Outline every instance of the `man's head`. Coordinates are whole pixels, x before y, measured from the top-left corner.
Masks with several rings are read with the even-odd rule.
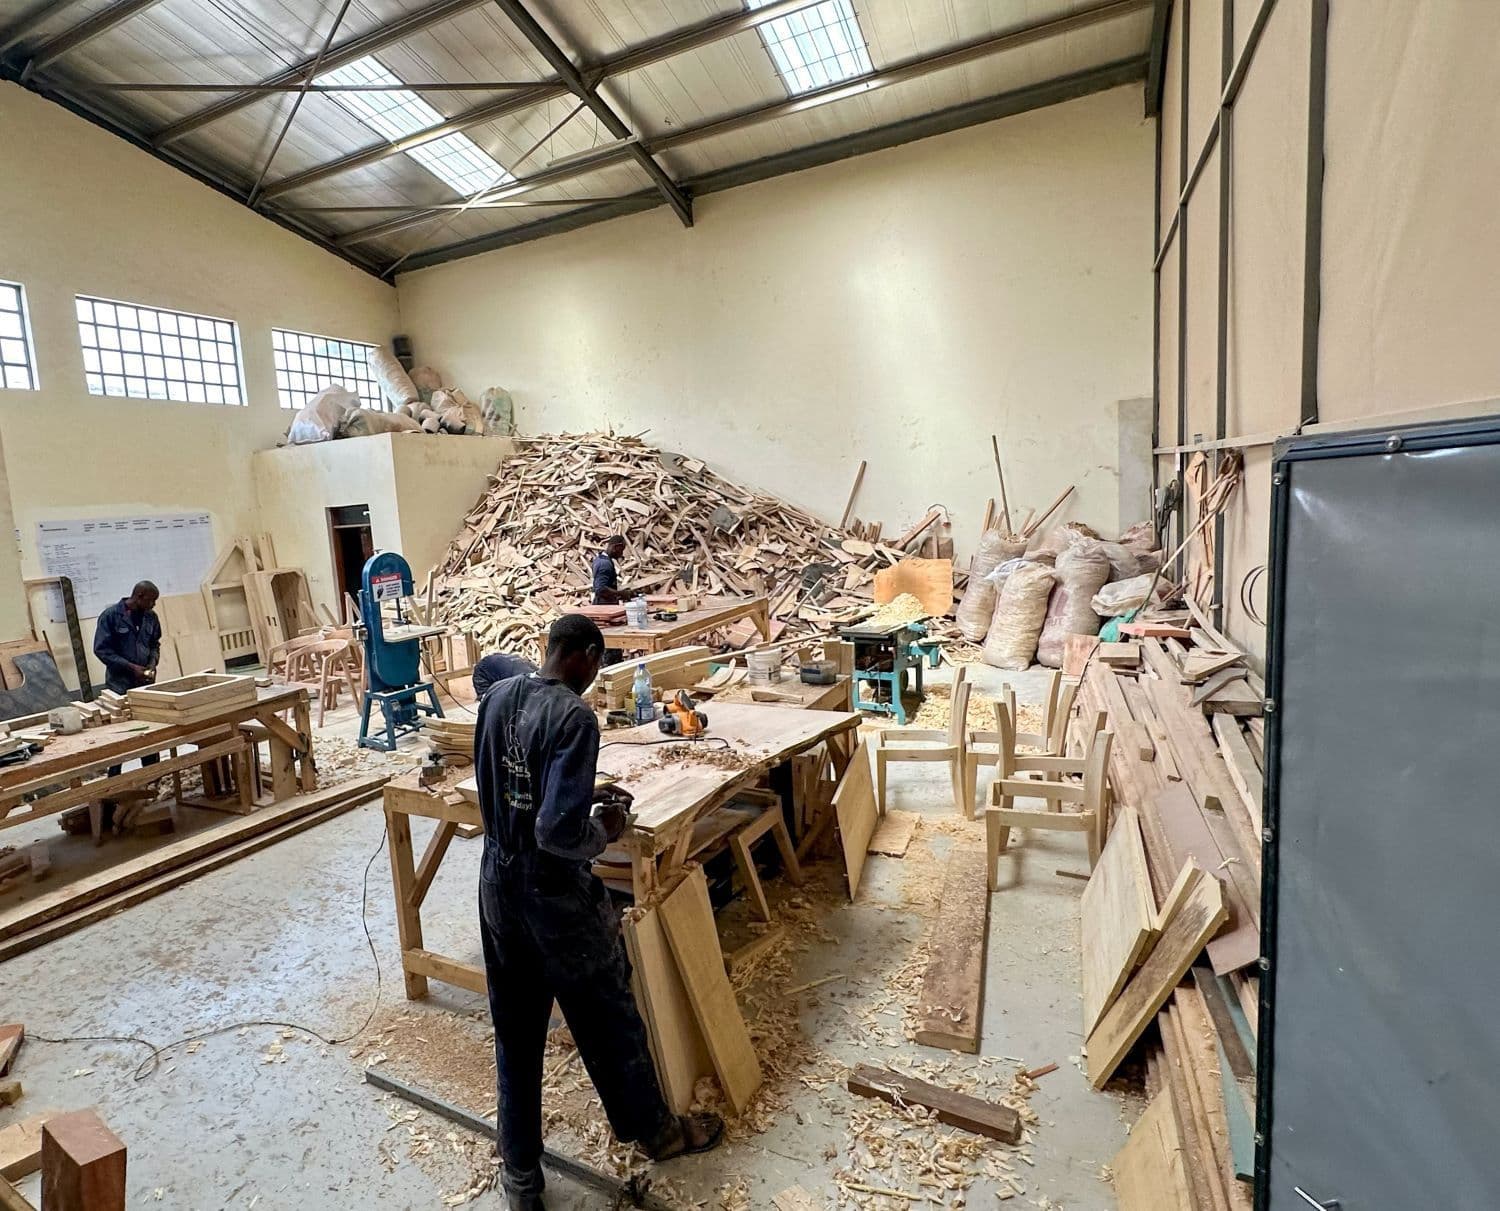
[[[544,674],[560,680],[576,693],[582,694],[594,680],[603,658],[604,640],[601,631],[593,621],[581,614],[569,614],[556,619],[549,630]]]
[[[616,534],[608,538],[604,548],[606,554],[612,559],[618,560],[623,556],[626,546],[625,536]]]
[[[155,584],[147,580],[142,580],[133,587],[131,594],[126,603],[128,608],[136,612],[144,612],[152,610],[159,597],[159,590]]]

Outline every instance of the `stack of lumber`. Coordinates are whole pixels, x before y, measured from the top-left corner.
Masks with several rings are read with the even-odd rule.
[[[876,571],[899,562],[932,523],[928,518],[889,545],[852,537],[778,498],[743,487],[715,474],[700,460],[658,450],[636,438],[597,433],[517,439],[518,451],[502,463],[435,570],[433,617],[474,635],[484,649],[539,655],[538,639],[553,617],[590,599],[590,560],[616,532],[631,537],[620,571],[622,585],[641,591],[770,596],[772,617],[785,620],[794,634],[811,633],[870,613]]]
[[[475,742],[475,722],[445,718],[433,718],[425,721],[423,731],[430,741],[431,750],[442,754],[451,761],[458,758],[458,763],[472,762]]]
[[[1100,645],[1086,667],[1078,696],[1086,721],[1102,710],[1115,736],[1110,771],[1117,811],[1108,844],[1086,890],[1083,917],[1085,1011],[1091,1079],[1101,1085],[1142,1037],[1151,1104],[1114,1166],[1122,1211],[1169,1206],[1214,1211],[1251,1207],[1255,1063],[1259,944],[1263,686],[1235,647],[1196,608],[1179,615],[1155,615],[1124,628],[1125,642]]]

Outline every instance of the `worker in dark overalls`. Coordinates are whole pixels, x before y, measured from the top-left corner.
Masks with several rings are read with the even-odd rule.
[[[597,626],[583,615],[568,615],[551,625],[544,665],[535,672],[503,680],[482,697],[476,728],[475,769],[484,829],[479,901],[489,997],[495,1032],[502,1178],[511,1211],[541,1211],[542,1075],[551,1004],[557,1001],[618,1140],[636,1143],[656,1161],[715,1147],[723,1135],[723,1120],[713,1114],[674,1115],[663,1099],[630,983],[618,916],[601,881],[592,873],[591,862],[624,831],[629,796],[622,791],[594,789],[600,734],[595,714],[580,696],[599,672],[604,640]]]
[[[129,597],[109,605],[98,615],[93,650],[96,657],[105,668],[106,689],[122,695],[133,689],[154,684],[161,652],[162,628],[154,609],[159,597],[158,587],[148,579],[136,583]],[[101,802],[101,827],[108,831],[113,825],[117,802],[104,798]],[[159,754],[149,753],[139,758],[142,768],[159,762]],[[123,767],[116,763],[108,768],[107,777],[116,777]]]

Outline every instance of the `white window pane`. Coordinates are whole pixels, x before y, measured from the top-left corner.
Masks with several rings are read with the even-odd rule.
[[[21,338],[23,332],[20,315],[9,311],[0,312],[0,337],[11,338]]]
[[[24,342],[20,340],[0,339],[0,360],[8,364],[23,366],[27,364],[26,350]]]
[[[5,385],[9,389],[26,390],[31,389],[32,385],[29,371],[26,367],[6,365],[4,369]]]

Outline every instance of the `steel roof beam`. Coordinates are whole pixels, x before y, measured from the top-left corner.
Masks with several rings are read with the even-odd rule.
[[[112,4],[46,42],[30,57],[22,73],[23,81],[89,41],[154,5],[159,0],[118,0]]]
[[[330,71],[371,54],[431,26],[451,19],[479,6],[489,0],[440,0],[428,7],[408,13],[396,20],[366,32],[332,50],[323,60],[321,70]],[[150,139],[151,145],[159,149],[210,123],[232,114],[261,99],[267,86],[284,85],[296,89],[312,71],[316,58],[309,58],[259,82],[254,90],[246,89],[179,120],[155,133]]]
[[[268,185],[262,194],[266,200],[343,173],[368,166],[446,136],[564,96],[570,91],[559,79],[538,82],[528,91],[517,92],[508,98],[474,107],[434,126],[392,143],[384,143],[360,150]],[[808,7],[818,0],[778,0],[763,7],[730,15],[642,45],[615,58],[579,70],[583,80],[593,88],[607,78],[633,71],[753,29],[765,22]]]
[[[304,92],[302,84],[292,83],[253,85],[231,82],[217,83],[175,82],[171,83],[114,81],[70,83],[70,88],[77,93],[122,93],[141,92],[175,94],[180,93],[241,92],[265,95]],[[402,81],[400,88],[416,92],[439,91],[449,92],[470,91],[511,91],[535,88],[535,81],[515,82],[489,81],[462,82],[440,81]],[[391,92],[391,84],[308,84],[305,92],[325,94]]]
[[[24,41],[49,20],[77,4],[80,0],[46,0],[1,30],[0,31],[0,55],[4,53],[20,42]]]
[[[594,87],[585,81],[571,59],[530,14],[521,0],[495,0],[496,5],[549,64],[560,80],[593,111],[600,123],[618,140],[635,140],[636,134]],[[624,147],[625,151],[647,175],[684,225],[691,227],[693,222],[691,201],[659,163],[636,140]]]

